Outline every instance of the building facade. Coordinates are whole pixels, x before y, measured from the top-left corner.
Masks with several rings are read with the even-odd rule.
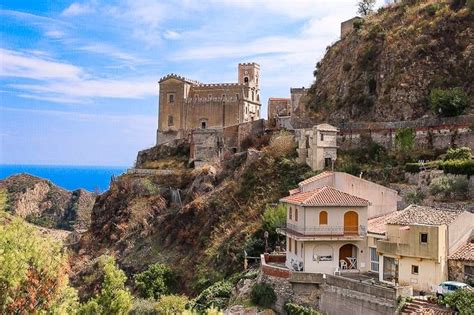
[[[290,116],[292,111],[291,103],[291,99],[287,98],[279,98],[271,97],[268,101],[268,120],[271,121],[277,117],[283,117]]]
[[[339,130],[335,127],[328,124],[320,124],[308,129],[298,129],[295,134],[298,145],[297,151],[298,155],[298,161],[301,163],[306,163],[314,170],[332,169],[337,158],[337,134]]]
[[[157,145],[188,136],[193,129],[218,129],[260,119],[261,106],[260,97],[260,66],[255,63],[240,63],[238,67],[238,83],[228,83],[205,84],[173,74],[167,75],[159,80],[159,111],[157,137]]]

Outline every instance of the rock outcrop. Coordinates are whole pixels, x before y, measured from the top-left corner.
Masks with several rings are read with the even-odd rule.
[[[26,174],[14,175],[0,181],[0,191],[5,197],[5,203],[2,209],[14,215],[24,218],[29,222],[47,228],[61,229],[68,230],[79,230],[88,229],[90,224],[90,214],[95,201],[96,195],[85,190],[68,191],[52,184],[50,181]]]
[[[474,89],[474,72],[470,70],[474,65],[474,10],[460,1],[427,1],[403,1],[381,9],[361,23],[355,23],[354,30],[333,45],[328,47],[324,58],[318,63],[314,72],[316,79],[309,91],[305,110],[297,115],[302,120],[310,118],[312,123],[327,121],[335,124],[352,121],[399,121],[416,119],[426,115],[434,116],[427,99],[432,88],[446,88],[461,87],[470,99],[470,108],[466,113],[473,113]],[[458,7],[452,4],[457,2],[461,3]]]

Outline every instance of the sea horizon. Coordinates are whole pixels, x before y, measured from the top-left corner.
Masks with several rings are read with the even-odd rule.
[[[70,191],[80,189],[84,189],[91,192],[103,192],[109,189],[110,181],[113,176],[117,176],[124,173],[131,166],[85,165],[46,164],[45,164],[0,164],[0,181],[11,176],[24,173],[44,179],[48,180],[57,186]]]

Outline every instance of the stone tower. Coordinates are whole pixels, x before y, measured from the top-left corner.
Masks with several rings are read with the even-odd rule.
[[[243,84],[249,87],[249,94],[248,98],[251,100],[260,103],[260,89],[259,85],[260,67],[257,63],[239,63],[238,68],[238,83]]]

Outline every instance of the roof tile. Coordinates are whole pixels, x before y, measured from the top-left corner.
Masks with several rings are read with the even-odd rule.
[[[288,203],[299,204],[306,206],[351,206],[364,207],[370,205],[369,201],[343,192],[336,189],[332,187],[325,186],[311,191],[306,192],[302,192],[291,195],[284,198],[280,199],[280,201]]]

